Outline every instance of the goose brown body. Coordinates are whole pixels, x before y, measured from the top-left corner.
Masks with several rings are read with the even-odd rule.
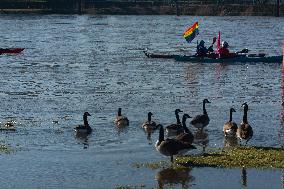
[[[207,100],[209,99],[204,99],[203,102],[203,114],[198,115],[191,120],[190,124],[191,124],[195,127],[199,129],[202,129],[208,125],[210,121],[209,117],[206,110],[205,105],[207,103],[211,103]]]
[[[85,112],[83,116],[84,125],[83,123],[83,125],[79,125],[74,128],[75,132],[78,134],[90,134],[92,131],[92,129],[89,125],[87,118],[88,116],[92,116],[87,112]]]
[[[232,113],[235,112],[236,112],[234,108],[230,108],[230,114],[229,121],[224,124],[223,129],[224,135],[227,137],[236,137],[236,134],[238,127],[236,123],[232,121]]]
[[[176,139],[187,143],[192,144],[194,140],[194,136],[191,131],[187,128],[186,124],[186,120],[187,118],[191,118],[188,114],[184,114],[182,120],[182,124],[184,132],[180,134],[176,137]]]
[[[127,117],[122,115],[121,112],[121,108],[119,108],[118,111],[117,115],[114,121],[114,122],[118,127],[123,126],[127,126],[129,125],[129,121]]]
[[[166,156],[171,156],[171,162],[173,162],[173,156],[175,155],[182,154],[187,151],[192,149],[196,149],[196,147],[188,143],[175,139],[168,139],[170,138],[164,139],[164,129],[162,125],[159,125],[160,128],[159,137],[158,141],[157,141],[155,146],[157,150],[158,151],[162,154]]]
[[[152,115],[153,115],[150,111],[148,114],[148,120],[144,122],[141,126],[145,131],[150,132],[153,130],[157,129],[157,125],[156,122],[152,121]]]
[[[252,138],[253,134],[253,130],[249,123],[248,124],[247,115],[248,107],[247,103],[245,103],[241,106],[244,107],[244,111],[243,120],[241,124],[239,126],[237,130],[237,137],[242,140],[246,140],[246,143]]]
[[[179,113],[183,112],[179,109],[176,109],[175,112],[175,114],[177,122],[173,124],[166,126],[166,131],[168,134],[169,135],[176,135],[183,132],[183,128],[179,117]]]

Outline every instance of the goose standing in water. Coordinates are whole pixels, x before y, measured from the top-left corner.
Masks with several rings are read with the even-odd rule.
[[[155,145],[157,151],[166,156],[170,156],[171,158],[171,162],[173,162],[173,156],[176,155],[181,154],[187,151],[192,149],[196,149],[196,147],[188,143],[175,139],[168,139],[170,138],[164,139],[164,129],[162,125],[158,125],[160,128],[159,134],[159,138]]]
[[[143,123],[141,127],[147,132],[150,132],[156,129],[157,129],[157,124],[155,122],[151,120],[152,115],[153,115],[150,111],[148,114],[148,120]]]
[[[251,126],[249,124],[247,119],[247,115],[248,107],[247,103],[243,103],[242,106],[243,108],[244,106],[244,111],[243,120],[241,124],[239,126],[237,130],[237,137],[241,140],[246,140],[246,145],[247,143],[250,139],[251,139],[253,135],[253,131]]]
[[[179,109],[177,109],[175,110],[175,114],[177,122],[177,123],[172,124],[168,126],[166,126],[166,130],[169,136],[170,135],[176,135],[184,131],[183,130],[180,120],[179,115],[179,113],[183,112]]]
[[[182,118],[182,124],[184,132],[178,135],[176,138],[178,140],[189,143],[190,144],[192,144],[194,140],[194,136],[191,131],[187,128],[186,123],[187,118],[191,118],[188,114],[184,114]]]
[[[234,108],[230,108],[230,114],[229,121],[224,124],[223,129],[223,130],[225,137],[236,137],[236,134],[238,127],[236,123],[232,121],[232,116],[233,112],[236,112]]]
[[[206,110],[205,105],[207,103],[212,103],[207,100],[209,99],[204,99],[203,102],[203,114],[199,115],[198,115],[191,120],[193,121],[189,122],[195,127],[199,129],[204,130],[202,129],[208,125],[210,120]]]
[[[127,117],[123,116],[122,116],[121,112],[121,108],[118,108],[118,112],[116,117],[114,121],[115,124],[119,127],[127,126],[129,125],[129,121]]]
[[[90,134],[92,132],[92,128],[89,126],[87,118],[88,116],[92,116],[87,112],[86,111],[83,115],[83,117],[84,125],[79,125],[74,128],[74,129],[77,135],[78,134]]]

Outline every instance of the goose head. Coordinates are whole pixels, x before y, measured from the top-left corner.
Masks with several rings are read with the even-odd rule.
[[[243,103],[241,107],[242,107],[245,109],[243,110],[247,112],[248,110],[248,106],[246,102],[244,103]]]
[[[185,123],[187,118],[191,118],[192,117],[187,114],[184,114],[182,118],[182,122]]]
[[[203,104],[207,103],[211,103],[208,99],[204,99],[203,102]]]
[[[151,117],[153,116],[152,112],[149,112],[148,115],[148,121],[151,122]]]
[[[203,114],[207,115],[207,112],[205,106],[206,103],[211,103],[208,99],[204,99],[203,102]]]
[[[237,111],[233,108],[230,108],[230,112],[235,112]]]
[[[179,113],[183,112],[179,109],[176,109],[175,112],[176,117],[177,121],[177,124],[182,124],[180,122]]]
[[[182,110],[178,109],[176,109],[175,112],[176,116],[178,113],[184,112]]]
[[[87,126],[89,125],[87,119],[88,116],[92,116],[87,112],[86,111],[83,115],[84,125]]]
[[[92,116],[87,112],[85,112],[83,116],[85,117],[90,116]]]

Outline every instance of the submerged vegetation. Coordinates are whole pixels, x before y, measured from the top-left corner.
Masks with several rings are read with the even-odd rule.
[[[227,148],[219,151],[211,152],[198,156],[186,156],[177,158],[177,163],[179,163],[191,166],[198,166],[221,167],[227,167],[232,168],[236,167],[261,168],[284,168],[284,149],[279,148],[267,147],[239,147],[235,148]]]
[[[230,148],[220,149],[212,149],[210,152],[199,155],[185,156],[180,156],[176,158],[175,162],[177,165],[197,167],[213,167],[236,168],[242,167],[251,168],[284,168],[284,148],[263,147],[259,147],[253,146],[249,147],[245,146]],[[144,163],[140,164],[136,163],[134,166],[138,168],[142,166],[152,169],[165,168],[163,167],[169,166],[170,162],[160,161],[162,162],[150,163]]]
[[[0,144],[0,154],[4,153],[7,154],[12,153],[14,150],[9,146],[4,144]]]

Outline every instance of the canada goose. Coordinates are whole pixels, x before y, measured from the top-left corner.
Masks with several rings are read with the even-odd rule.
[[[176,135],[182,132],[183,130],[180,120],[179,115],[180,112],[183,112],[179,109],[177,109],[175,110],[175,114],[177,122],[177,123],[172,124],[168,126],[166,126],[166,131],[168,134],[169,135]]]
[[[203,114],[199,115],[198,114],[195,118],[194,117],[190,123],[191,124],[195,127],[202,130],[202,129],[208,125],[210,120],[207,113],[205,106],[206,103],[212,103],[207,100],[209,99],[204,99],[203,102]]]
[[[118,108],[118,112],[116,118],[115,117],[114,123],[118,126],[127,126],[129,125],[129,121],[127,117],[123,116],[122,116],[121,112],[121,108]]]
[[[182,124],[184,131],[184,132],[180,134],[175,138],[178,140],[189,143],[189,144],[193,144],[192,143],[194,139],[194,136],[191,131],[187,128],[186,124],[186,120],[187,118],[191,118],[188,114],[184,114],[182,118]]]
[[[83,115],[83,117],[84,125],[79,125],[74,128],[75,132],[79,134],[90,134],[92,131],[92,129],[89,125],[87,120],[87,116],[92,116],[87,112],[86,111]]]
[[[238,127],[236,123],[232,121],[232,116],[233,112],[236,112],[234,108],[230,108],[230,114],[229,121],[224,124],[223,129],[223,130],[225,137],[235,137],[236,135],[236,134]]]
[[[0,131],[16,131],[15,125],[13,125],[17,122],[13,121],[7,121],[4,125],[4,127],[0,127]]]
[[[237,137],[242,140],[246,140],[246,143],[251,139],[253,135],[253,131],[251,126],[249,124],[247,119],[247,115],[248,107],[247,103],[243,103],[242,106],[243,108],[244,106],[244,111],[243,120],[241,124],[239,126],[237,130]]]
[[[157,125],[153,120],[152,122],[151,118],[153,114],[150,112],[148,114],[148,120],[143,123],[141,127],[144,129],[145,129],[145,131],[149,132],[153,130],[157,129]]]
[[[160,129],[159,134],[159,138],[155,145],[156,149],[162,154],[166,156],[171,156],[171,162],[173,162],[173,156],[179,154],[181,154],[187,151],[192,149],[196,149],[196,147],[188,143],[175,139],[168,139],[170,138],[164,139],[164,130],[163,126],[159,124]]]

